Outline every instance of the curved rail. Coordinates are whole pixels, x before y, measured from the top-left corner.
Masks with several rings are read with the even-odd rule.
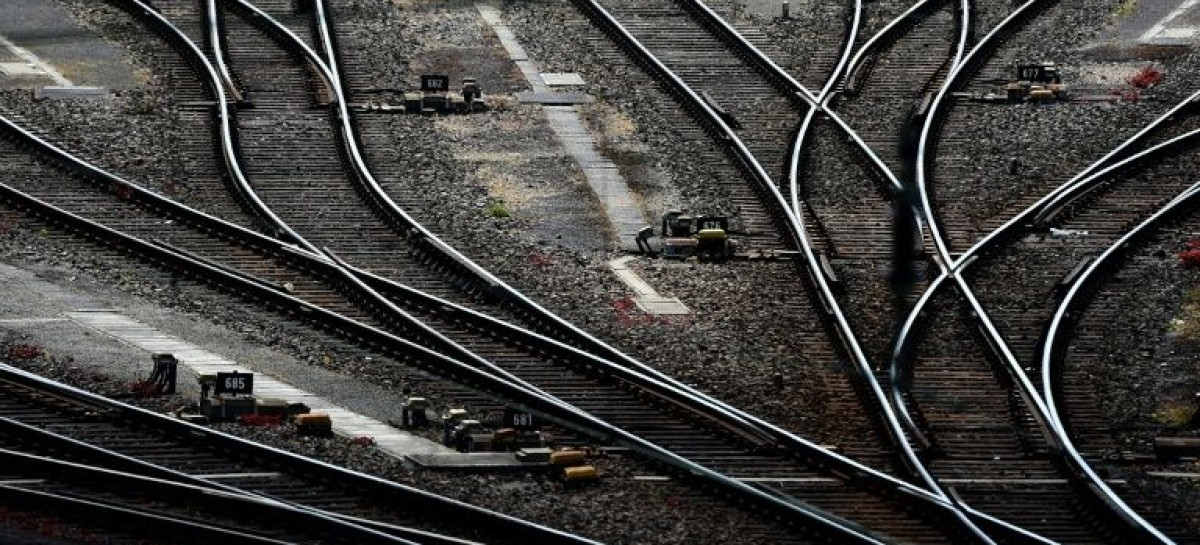
[[[309,477],[349,483],[358,488],[421,511],[444,510],[453,514],[450,518],[457,520],[468,520],[536,542],[543,540],[554,543],[571,544],[596,543],[563,532],[404,485],[326,463],[172,418],[162,414],[122,403],[0,363],[0,373],[5,379],[41,390],[51,392],[56,396],[115,411],[124,419],[179,436],[206,442],[232,451],[253,453],[257,459],[291,469]],[[153,471],[152,477],[179,480],[168,470]],[[126,463],[127,467],[141,474],[144,465]],[[217,484],[205,481],[210,488]]]
[[[243,509],[257,509],[261,516],[286,518],[306,529],[320,530],[343,535],[356,542],[414,544],[411,540],[354,523],[346,518],[320,509],[283,502],[255,492],[243,490],[221,483],[169,469],[111,451],[35,426],[0,416],[0,434],[21,438],[38,447],[68,452],[73,456],[103,465],[107,469],[94,471],[121,471],[131,480],[151,481],[176,490],[182,488],[207,491],[212,494],[199,494],[200,501],[207,502],[217,499],[229,502],[249,503]],[[73,464],[80,469],[95,469]],[[182,497],[167,492],[167,496]],[[24,453],[12,453],[18,455],[30,456]],[[405,530],[396,526],[395,530]]]
[[[1116,156],[1127,148],[1140,142],[1154,130],[1160,123],[1164,123],[1187,109],[1196,107],[1200,102],[1200,91],[1197,91],[1163,114],[1153,122],[1128,139],[1120,146],[1111,151],[1093,165],[1094,169],[1111,162]],[[1080,180],[1073,178],[1072,182],[1057,189],[1051,198],[1040,207],[1040,211],[1033,217],[1032,221],[1039,224],[1044,223],[1075,200],[1084,192],[1087,184]]]
[[[221,150],[225,166],[231,177],[240,197],[246,202],[251,212],[266,228],[274,231],[275,236],[289,240],[315,256],[320,256],[319,252],[285,224],[259,199],[241,170],[236,135],[230,123],[231,116],[225,96],[225,90],[235,97],[241,96],[222,61],[220,76],[217,71],[194,43],[171,25],[159,12],[140,0],[105,0],[148,22],[155,28],[175,30],[163,34],[179,49],[186,52],[189,63],[199,72],[207,76],[204,82],[209,89],[219,109]],[[210,38],[215,49],[220,47],[219,37],[210,35],[216,32],[219,26],[214,11],[208,21]]]
[[[694,90],[676,76],[639,42],[606,10],[593,0],[577,0],[587,12],[593,14],[603,27],[615,36],[619,43],[629,48],[638,61],[668,85],[673,92],[679,95],[686,105],[695,109],[707,128],[715,133],[733,152],[761,187],[772,193],[777,202],[784,203],[780,210],[791,223],[799,224],[768,174],[756,161],[734,132],[724,122],[701,98]],[[943,507],[949,506],[942,499],[928,491],[851,461],[847,460],[868,474],[889,481]],[[785,233],[799,246],[804,246],[807,236],[801,229],[790,229]]]
[[[1066,464],[1072,481],[1089,492],[1134,534],[1149,541],[1171,543],[1169,539],[1143,519],[1110,490],[1082,460],[1065,439],[1061,429],[1049,414],[1043,399],[1039,396],[1019,362],[958,270],[949,266],[955,262],[950,253],[933,212],[931,197],[927,182],[927,167],[930,160],[929,143],[933,128],[940,116],[945,115],[946,99],[951,91],[983,58],[982,52],[998,45],[1000,38],[1020,22],[1055,3],[1057,0],[1028,0],[1003,20],[958,63],[934,98],[921,132],[916,163],[917,182],[924,213],[940,257],[939,268],[955,282],[975,313],[982,330],[1010,376],[1030,413],[1043,431],[1048,444]]]
[[[342,263],[308,241],[274,213],[258,196],[243,171],[239,145],[232,130],[233,116],[221,91],[221,80],[207,57],[176,27],[159,13],[151,9],[140,0],[108,0],[127,4],[122,7],[137,8],[132,11],[145,19],[172,43],[177,44],[193,66],[201,66],[200,75],[208,77],[205,81],[217,98],[221,147],[227,171],[252,212],[276,232],[285,233],[286,237],[317,257],[328,256],[323,265],[329,266],[332,273],[341,277],[352,286],[359,289],[359,293],[373,302],[385,321],[398,321],[416,329],[435,345],[450,352],[463,361],[468,362],[528,391],[550,400],[554,398],[492,363],[477,356],[397,307],[374,291],[359,285],[359,280],[346,270]],[[225,66],[222,36],[211,34],[221,27],[215,0],[206,0],[206,18],[214,57],[220,66]],[[326,78],[324,83],[332,89],[332,79]],[[232,86],[232,77],[223,80]],[[564,409],[573,410],[564,404]]]
[[[835,317],[844,341],[851,349],[878,400],[894,438],[905,454],[911,471],[924,481],[930,490],[955,506],[955,517],[976,539],[986,543],[994,542],[967,515],[971,515],[1001,532],[1009,535],[1020,534],[1025,531],[994,517],[979,517],[957,496],[949,493],[927,469],[905,436],[905,428],[919,442],[927,445],[928,441],[913,420],[904,403],[889,404],[854,333],[821,271],[819,257],[805,235],[803,250],[811,276],[824,295],[828,309]],[[793,143],[789,173],[794,217],[798,219],[797,229],[805,231],[799,196],[799,158],[804,141],[818,108],[814,105],[809,111]],[[885,32],[895,32],[901,22],[929,4],[920,1],[860,48],[855,60],[846,65],[844,56],[840,67],[854,66],[866,51],[880,41]],[[960,24],[963,29],[953,63],[957,65],[969,31],[968,11],[964,5]],[[827,108],[831,95],[832,83],[841,75],[834,71],[818,99],[823,113],[833,113]],[[829,116],[835,118],[846,133],[852,135],[863,150],[867,150],[877,164],[883,165],[871,148],[862,141],[856,132],[835,116]],[[884,166],[881,170],[892,182],[890,193],[894,195],[904,191],[903,184]],[[891,394],[899,400],[899,392],[893,387]]]
[[[150,510],[145,506],[122,505],[109,499],[92,499],[73,490],[67,493],[38,490],[8,482],[0,484],[0,495],[5,503],[19,503],[21,510],[35,507],[50,508],[57,516],[90,519],[102,527],[137,528],[138,533],[149,532],[160,537],[172,536],[175,542],[194,543],[213,542],[252,545],[286,545],[290,542],[259,534],[276,532],[273,528],[267,531],[245,528],[230,528],[196,520],[194,516],[170,513],[160,509]],[[55,482],[69,482],[73,479],[93,483],[92,487],[124,495],[132,488],[152,497],[177,501],[179,497],[190,496],[192,502],[201,501],[207,504],[226,503],[229,509],[236,508],[239,515],[254,513],[267,517],[281,515],[272,510],[270,505],[264,505],[247,496],[231,494],[100,468],[0,448],[0,459],[10,471],[19,470]],[[299,517],[284,515],[284,523],[306,525],[313,522]],[[391,543],[415,544],[405,540]]]
[[[891,21],[860,46],[849,63],[845,72],[843,87],[848,90],[857,88],[856,82],[866,77],[858,72],[865,69],[868,58],[874,49],[884,47],[886,43],[897,39],[907,32],[905,25],[910,23],[915,24],[917,18],[938,7],[948,0],[919,0],[898,16]]]
[[[767,430],[770,425],[678,381],[612,348],[546,310],[472,262],[471,268],[487,275],[493,293],[504,293],[520,301],[529,303],[533,309],[548,321],[560,326],[576,339],[591,339],[584,345],[594,347],[600,356],[606,360],[605,367],[622,374],[627,370],[613,362],[623,363],[639,376],[651,377],[650,381],[634,380],[634,384],[652,391],[672,390],[705,408],[706,414],[717,414],[733,420],[748,432],[766,441],[786,441],[791,440],[780,435],[778,430]],[[353,122],[353,114],[347,107],[336,66],[336,54],[331,45],[325,45],[326,53],[334,62],[329,64],[292,32],[256,7],[242,0],[224,0],[250,11],[258,18],[287,38],[289,46],[295,48],[326,80],[335,82],[332,86],[342,132],[342,139],[348,155],[354,158],[355,172],[367,187],[368,192],[387,216],[400,219],[399,223],[418,230],[416,237],[426,240],[437,239],[431,232],[426,238],[427,231],[394,203],[372,175],[360,151]],[[326,44],[332,44],[333,37],[323,25],[319,25]],[[323,17],[324,12],[323,3],[318,5],[318,13]],[[457,262],[462,255],[455,253],[449,257]],[[805,448],[816,448],[815,444],[807,443]]]
[[[1069,320],[1069,312],[1083,303],[1079,299],[1084,287],[1094,280],[1097,273],[1119,257],[1123,257],[1134,240],[1147,234],[1151,229],[1187,208],[1195,207],[1200,191],[1200,182],[1196,182],[1169,203],[1114,242],[1099,256],[1093,260],[1071,286],[1055,313],[1044,338],[1041,360],[1043,383],[1042,394],[1046,400],[1047,408],[1058,431],[1063,437],[1063,447],[1088,474],[1106,496],[1117,497],[1078,453],[1058,413],[1058,398],[1055,392],[1057,364],[1062,362],[1067,340],[1065,323]],[[1172,542],[1167,536],[1158,532],[1146,521],[1139,516],[1138,521],[1155,532],[1155,537],[1165,543]],[[1118,509],[1124,504],[1112,506]]]
[[[798,210],[788,207],[786,199],[779,193],[778,187],[761,168],[751,170],[751,175],[773,195],[790,228],[787,234],[804,249],[808,273],[827,309],[836,321],[842,342],[852,354],[860,375],[870,387],[889,423],[889,433],[894,433],[893,443],[906,451],[906,460],[912,472],[932,485],[935,491],[921,490],[931,494],[939,508],[948,510],[951,517],[966,528],[967,533],[984,542],[992,541],[964,516],[934,482],[904,437],[903,430],[892,412],[889,404],[865,357],[821,270]],[[610,30],[622,37],[621,42],[634,50],[644,65],[649,66],[680,95],[691,100],[691,106],[706,114],[706,121],[715,129],[722,140],[730,145],[744,164],[758,165],[736,136],[691,90],[687,85],[676,77],[651,54],[599,5],[589,0],[590,8],[600,16]],[[776,81],[788,82],[799,96],[809,96],[808,104],[814,112],[824,101],[811,96],[805,88],[754,47],[744,42],[733,28],[697,0],[695,4],[706,17],[714,18],[710,24],[721,29],[727,40],[732,39],[749,51],[749,56],[768,71],[774,73]],[[861,139],[832,112],[823,110],[861,143]],[[793,146],[793,189],[795,185],[796,150]],[[861,147],[870,150],[863,142]]]
[[[569,411],[557,400],[544,398],[535,393],[383,331],[360,324],[271,289],[262,283],[198,261],[191,257],[172,252],[167,248],[136,239],[57,209],[9,187],[0,185],[10,198],[27,207],[41,210],[61,221],[91,233],[103,233],[100,240],[121,241],[145,253],[172,254],[166,260],[202,270],[201,276],[211,275],[281,306],[303,309],[303,313],[344,334],[348,332],[361,342],[391,348],[404,359],[413,359],[414,355],[436,363],[432,366],[436,373],[447,375],[506,400],[510,404],[604,441],[618,440],[651,459],[679,469],[683,474],[707,481],[781,511],[808,521],[824,531],[855,543],[877,543],[866,528],[823,512],[791,498],[784,499],[763,493],[754,487],[730,478],[674,454],[584,413]],[[114,186],[123,185],[140,196],[157,199],[168,210],[170,202],[78,160],[3,119],[7,127],[20,137],[31,141],[34,147],[55,156]],[[313,260],[326,267],[334,265],[327,259]],[[297,255],[308,258],[307,252],[291,250]],[[224,229],[242,229],[228,224]],[[260,236],[249,231],[249,238]],[[203,216],[219,223],[215,218]]]
[[[933,499],[929,492],[862,465],[854,461],[820,447],[789,432],[686,386],[683,393],[694,401],[701,401],[714,406],[754,425],[754,429],[764,430],[777,443],[805,452],[827,464],[857,478],[899,488],[909,494]],[[700,99],[699,95],[689,89],[684,92],[706,113],[709,119],[717,121],[731,137],[729,142],[743,159],[743,164],[768,181],[769,177],[737,138]],[[623,354],[615,353],[620,358],[614,361],[635,366],[637,371],[656,381],[663,381],[673,388],[679,384],[675,380],[647,367]],[[668,70],[643,48],[642,52],[652,66],[657,66],[657,70],[669,74]],[[616,371],[622,371],[622,367],[607,359],[608,354],[597,354],[605,356],[607,368]],[[639,386],[655,391],[661,390],[661,385],[634,382]],[[327,45],[325,53],[333,58],[334,51]],[[317,6],[323,14],[323,2],[318,0]],[[620,25],[605,12],[611,22]],[[679,82],[681,91],[687,85]],[[226,0],[240,2],[244,0]]]
[[[350,271],[349,267],[330,252],[324,251],[337,269],[346,273],[347,280],[360,290],[367,293],[392,313],[404,316],[431,335],[448,344],[461,356],[474,360],[477,364],[506,379],[514,385],[542,397],[544,401],[557,405],[559,409],[588,420],[592,418],[581,411],[550,396],[464,349],[429,328],[373,291]],[[305,49],[305,53],[323,75],[323,79],[327,82],[343,115],[341,119],[346,120],[348,115],[339,84],[339,75],[335,72],[326,70],[312,50],[306,47],[300,39],[265,13],[250,5],[245,5],[254,12],[256,17],[290,39],[293,43]],[[678,457],[622,431],[613,434],[610,430],[600,434],[590,433],[598,436],[611,435],[620,436],[642,453],[681,469],[686,473],[701,474],[711,480],[716,474],[707,469]],[[644,382],[648,380],[634,372],[620,373],[632,379],[631,382]],[[752,496],[754,488],[744,486],[743,492],[750,491]],[[214,54],[219,57],[223,54],[217,49]],[[324,6],[318,6],[319,15]]]
[[[1,183],[0,192],[6,193],[9,199],[87,233],[96,233],[95,238],[110,244],[121,243],[205,279],[219,278],[227,286],[234,286],[280,308],[289,309],[339,333],[349,335],[360,342],[382,347],[404,360],[420,359],[427,368],[502,399],[504,403],[581,432],[602,442],[619,441],[646,456],[691,476],[743,494],[773,508],[798,516],[833,534],[855,543],[878,543],[865,527],[846,521],[791,498],[783,499],[763,492],[755,487],[713,471],[582,412],[564,407],[560,401],[546,398],[509,382],[390,333],[348,319],[274,289],[264,283],[231,272],[161,246],[140,240],[52,206]],[[158,201],[158,208],[185,212],[189,210],[94,167],[55,147],[0,116],[0,123],[35,149],[47,153],[113,185],[123,185],[134,197],[139,192]],[[197,217],[211,219],[208,223],[182,216],[217,230],[223,229],[241,233],[247,238],[312,261],[310,265],[330,267],[329,261],[313,259],[305,252],[289,248],[282,243],[192,210]]]

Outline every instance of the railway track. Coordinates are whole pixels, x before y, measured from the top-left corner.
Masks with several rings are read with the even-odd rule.
[[[912,404],[920,407],[926,426],[940,443],[942,457],[932,462],[930,467],[942,480],[962,483],[956,488],[967,503],[1051,539],[1074,542],[1118,542],[1136,538],[1158,541],[1165,538],[1122,503],[1067,443],[1020,364],[1021,344],[1029,332],[1003,334],[1001,321],[992,319],[986,296],[978,296],[958,269],[968,258],[951,255],[939,228],[933,230],[944,274],[934,281],[921,306],[931,299],[943,320],[931,326],[926,335],[940,342],[924,343],[918,350],[912,372],[915,382],[911,392]],[[997,35],[1011,36],[1012,28],[990,34],[971,54],[933,102],[931,116],[925,124],[918,163],[918,179],[928,211],[928,136],[944,114],[945,90],[960,84],[957,80],[980,63],[979,51],[998,45]],[[1029,2],[1012,15],[1007,26],[1015,27],[1052,4]],[[948,294],[932,295],[946,278],[966,297],[960,311],[958,299]],[[1028,278],[1025,260],[1018,278]],[[902,348],[910,342],[903,334],[898,342]],[[987,240],[992,243],[1000,237],[995,232]],[[992,274],[990,269],[974,274]],[[1018,223],[1012,218],[1005,227]]]
[[[722,467],[722,472],[736,476],[746,471],[754,472],[754,477],[749,477],[753,479],[761,475],[761,469],[752,467],[755,463],[746,463],[743,461],[739,468],[726,468]],[[618,424],[625,421],[626,415],[622,413],[601,412],[606,415],[606,419]],[[640,429],[641,425],[641,421],[649,420],[644,416],[635,420],[631,420],[629,426],[622,426],[628,429]],[[563,398],[570,401],[578,395],[573,391],[563,391]],[[650,438],[654,441],[656,430],[646,430],[639,435]],[[777,473],[772,477],[766,478],[772,480],[778,479],[787,480],[788,478]],[[678,452],[691,453],[688,449],[681,447],[671,449]],[[605,400],[604,405],[609,406],[613,405],[613,400]],[[582,403],[582,406],[586,406],[589,400],[581,400],[576,403]],[[795,467],[787,470],[793,474],[797,471]],[[596,411],[604,411],[604,407],[596,407]],[[712,449],[712,447],[701,447],[702,450]],[[832,502],[839,502],[839,498],[833,498]],[[718,463],[718,467],[721,467],[717,458],[713,463]],[[575,384],[572,384],[571,390],[575,390]],[[667,439],[666,444],[671,444],[670,439]],[[522,375],[519,371],[516,375]],[[541,381],[533,381],[537,384]],[[689,439],[689,441],[694,441],[694,439]],[[745,455],[745,452],[739,455]],[[707,460],[702,457],[701,460]],[[546,390],[550,390],[549,386]]]
[[[789,6],[789,18],[781,18],[781,6],[751,6],[737,2],[720,0],[702,3],[709,9],[729,23],[743,39],[761,50],[769,52],[789,72],[797,75],[801,82],[811,88],[821,88],[839,68],[840,53],[849,35],[856,30],[855,13],[858,7],[856,2],[840,2],[806,6]],[[892,5],[877,10],[885,18]],[[686,7],[688,2],[680,2]]]
[[[704,20],[691,13],[698,9],[693,2],[659,2],[649,3],[632,0],[600,3],[625,29],[672,73],[688,84],[715,110],[719,110],[728,124],[738,130],[740,138],[774,181],[786,177],[788,161],[788,137],[802,119],[793,98],[764,78],[719,36],[705,26]],[[782,227],[773,213],[763,208],[767,195],[745,183],[740,175],[721,179],[721,187],[738,213],[749,246],[770,249],[783,249],[789,247],[777,236]]]
[[[129,475],[100,475],[88,468],[56,468],[52,463],[20,455],[28,452],[141,477],[141,484],[131,485],[130,501],[139,501],[139,493],[165,504],[183,501],[194,506],[225,510],[222,522],[248,524],[247,533],[300,542],[320,537],[346,543],[458,543],[480,539],[484,542],[536,542],[586,543],[590,541],[384,480],[325,464],[107,399],[5,366],[0,367],[0,431],[10,469],[21,468],[40,476],[26,487],[34,493],[45,483],[50,490],[59,485],[53,472],[63,471],[61,486],[92,484],[120,500],[124,495],[119,484],[130,481]],[[218,497],[206,502],[204,489]],[[175,498],[163,503],[163,496]]]
[[[727,123],[720,119],[720,113],[709,107],[698,105],[701,99],[685,82],[678,78],[601,7],[594,4],[586,7],[619,42],[624,42],[642,64],[653,67],[656,75],[667,82],[675,94],[682,97],[685,103],[691,98],[689,107],[702,109],[708,116],[708,120],[724,132],[724,138],[731,138],[735,143],[733,149],[746,164],[753,165],[752,172],[760,188],[765,188],[774,193],[774,200],[780,205],[784,204],[780,190],[764,169],[759,168],[754,156],[732,133]],[[888,409],[881,390],[858,347],[854,334],[845,320],[825,279],[826,272],[821,268],[801,221],[797,219],[799,211],[790,214],[783,211],[790,235],[799,242],[807,256],[809,273],[820,292],[827,309],[835,318],[831,322],[858,363],[860,376],[864,376],[872,395],[882,402],[884,412],[887,416],[891,430],[899,430],[899,425]],[[818,103],[831,87],[829,83],[817,98],[765,57],[755,48],[741,42],[735,31],[700,3],[695,9],[701,13],[707,24],[715,28],[727,43],[740,44],[742,53],[774,82],[792,90],[798,96],[806,96],[810,104]],[[974,539],[988,540],[959,512],[955,523],[965,525],[967,533],[974,535]],[[999,521],[976,514],[984,523],[997,528],[999,533],[1020,532]],[[908,451],[910,470],[919,475],[924,475],[919,461]],[[791,160],[789,168],[793,186],[795,186],[795,161]],[[952,501],[939,490],[948,505]],[[846,130],[851,137],[858,138],[852,131]],[[894,431],[902,438],[904,432]]]
[[[30,199],[26,199],[26,205],[31,205],[33,204]],[[345,322],[343,317],[342,320],[343,323],[342,328],[346,327],[346,320]],[[835,496],[834,501],[840,501],[840,497],[836,497]],[[545,407],[543,407],[538,410],[541,411],[545,411]],[[830,462],[828,461],[830,460],[823,461],[827,463]],[[861,503],[863,502],[859,500],[857,503]],[[835,459],[832,461],[836,463]],[[839,495],[834,495],[837,496],[841,496]],[[231,275],[234,276],[236,275]],[[293,303],[294,305],[294,300]],[[396,341],[391,341],[394,342]]]
[[[1144,422],[1159,400],[1134,400],[1113,396],[1155,371],[1147,369],[1166,353],[1155,345],[1170,345],[1167,319],[1146,319],[1147,314],[1161,315],[1156,308],[1180,308],[1178,292],[1185,290],[1188,274],[1176,272],[1174,249],[1197,230],[1194,195],[1178,203],[1173,210],[1163,209],[1139,222],[1123,236],[1107,245],[1065,288],[1065,292],[1054,311],[1042,350],[1035,356],[1040,363],[1042,393],[1065,431],[1098,471],[1114,470],[1113,474],[1147,476],[1146,466],[1157,469],[1157,463],[1140,457],[1129,449],[1143,450],[1129,439],[1141,439],[1163,428],[1147,430]],[[1148,493],[1150,489],[1144,485],[1121,488],[1122,495],[1168,536],[1181,544],[1196,541],[1183,527],[1184,516]],[[1138,410],[1130,410],[1122,404],[1133,402]]]
[[[530,342],[520,339],[523,333],[515,329],[508,330],[516,341],[480,342],[479,331],[493,331],[506,327],[495,323],[463,327],[447,320],[475,320],[478,325],[489,321],[470,310],[477,308],[508,317],[512,316],[510,308],[482,305],[477,294],[465,293],[460,284],[429,281],[435,276],[421,271],[421,249],[402,246],[410,237],[397,236],[405,231],[380,220],[360,198],[361,190],[355,187],[354,177],[361,175],[337,159],[343,151],[335,143],[338,130],[330,110],[312,107],[335,99],[336,92],[322,87],[313,76],[319,71],[309,63],[294,61],[300,54],[281,52],[277,47],[272,54],[270,41],[259,37],[257,46],[242,49],[235,38],[245,37],[248,26],[230,19],[224,28],[230,34],[227,48],[231,59],[241,58],[270,64],[272,70],[257,71],[247,84],[247,70],[237,68],[236,61],[232,63],[238,84],[251,92],[245,93],[255,106],[263,105],[261,115],[246,116],[239,112],[241,144],[247,152],[260,145],[260,150],[245,154],[247,165],[257,165],[247,169],[251,182],[257,185],[255,194],[261,194],[268,203],[267,209],[281,211],[285,224],[292,225],[306,238],[313,237],[317,245],[334,249],[329,258],[337,266],[326,270],[326,286],[303,293],[305,299],[322,309],[346,304],[347,278],[335,275],[334,270],[349,271],[360,281],[388,294],[393,305],[419,317],[421,323],[429,325],[464,349],[450,348],[444,341],[424,339],[427,345],[439,345],[440,349],[468,360],[473,354],[487,361],[505,361],[529,371],[530,382],[547,391],[560,387],[565,399],[578,394],[576,381],[581,374],[606,381],[605,371],[580,373],[576,370],[581,364],[569,360],[582,356],[565,347],[558,347],[557,362],[553,358],[529,359],[519,351],[514,351],[510,345]],[[924,525],[928,518],[914,525],[905,515],[898,516],[895,507],[899,502],[892,498],[874,504],[871,509],[861,509],[849,502],[862,501],[862,494],[850,493],[828,481],[817,478],[807,485],[781,484],[775,489],[792,493],[834,513],[855,513],[847,518],[881,524],[887,536],[922,541],[947,536]],[[782,484],[794,475],[802,479],[828,474],[812,472],[813,468],[830,462],[819,454],[801,453],[797,464],[796,453],[784,454],[791,466],[781,473],[773,468],[760,474],[761,469],[735,466],[728,470],[723,467],[724,459],[736,459],[746,454],[745,450],[729,451],[728,439],[715,432],[710,438],[675,450],[735,476],[741,471],[747,472],[743,481],[761,478]],[[694,429],[694,425],[665,424],[660,415],[661,405],[671,405],[660,400],[647,404],[634,401],[628,384],[611,389],[615,394],[599,401],[583,397],[581,402],[597,402],[596,408],[612,408],[614,399],[621,402],[606,419],[616,421],[625,418],[631,427],[644,426],[642,435],[659,444],[671,444],[671,438],[684,429]],[[396,245],[380,250],[361,249],[352,229],[326,233],[317,220],[321,213],[331,215],[353,215],[356,219],[355,229],[371,228],[372,233],[390,237]],[[346,188],[335,194],[318,180],[311,180],[311,192],[320,196],[322,205],[335,204],[322,210],[309,199],[297,198],[293,188],[284,183],[290,176],[309,176],[342,179]],[[380,321],[380,316],[394,315],[394,310],[364,310],[361,296],[350,302],[351,316],[362,322],[382,324],[418,337],[429,334],[427,330]],[[772,128],[746,141],[756,157],[760,153],[778,162],[778,168],[786,172],[786,153],[774,153],[768,143],[784,132]],[[208,244],[193,242],[180,234],[181,246],[172,238],[168,248],[178,249],[176,255],[222,255]],[[393,257],[402,253],[417,254],[411,275],[405,276],[405,270],[389,260],[378,260],[379,256]],[[667,19],[677,25],[683,20],[677,15],[632,10],[633,19]],[[296,170],[271,161],[287,156],[297,162],[309,160],[317,166],[313,169]],[[294,148],[285,150],[289,133],[271,132],[281,127],[311,138],[306,144],[293,139]],[[248,275],[254,277],[266,274],[245,260],[235,262],[233,269],[251,271]],[[741,91],[730,95],[737,104],[752,103],[750,92]],[[267,281],[274,286],[295,285],[285,274]],[[303,153],[308,144],[325,144],[325,151],[320,153]],[[296,17],[289,20],[299,32],[307,27],[306,18]],[[615,359],[607,347],[591,346],[603,357]],[[1000,501],[998,496],[981,499],[979,505],[992,506],[991,501]],[[695,66],[687,61],[695,51],[682,55],[681,66]],[[124,190],[113,190],[120,201],[129,199]],[[437,308],[447,303],[461,304],[448,311]],[[107,223],[120,219],[107,216],[93,216]],[[293,260],[289,267],[303,269],[302,260]],[[337,293],[328,301],[321,300],[321,293]],[[1079,501],[1073,496],[1054,496],[1065,501]],[[285,10],[291,6],[270,4],[274,9]],[[46,193],[45,197],[67,200],[60,195]],[[748,442],[752,451],[757,449],[755,437]],[[698,420],[693,415],[677,419],[684,421]],[[984,397],[987,401],[1001,402],[1000,397]],[[320,39],[305,38],[311,44],[320,44]],[[763,460],[777,459],[777,454],[768,454]],[[569,333],[572,341],[579,341],[577,334]],[[1065,524],[1074,519],[1063,518],[1061,522]],[[350,263],[364,268],[356,271]],[[772,466],[776,462],[766,462],[763,467]],[[660,434],[661,440],[654,440],[654,434]],[[721,100],[709,101],[720,106]],[[1087,507],[1080,507],[1080,511],[1089,512]],[[581,366],[597,365],[595,361]],[[748,119],[757,119],[753,112]],[[1035,498],[1041,491],[1032,491]],[[279,66],[290,68],[276,71]],[[132,211],[118,215],[133,215]],[[710,407],[707,419],[713,415]],[[717,424],[718,429],[729,424]],[[741,449],[748,443],[739,443]],[[953,347],[965,351],[966,347]],[[693,39],[700,35],[690,34]]]
[[[903,13],[869,39],[862,40],[838,85],[827,92],[828,107],[837,111],[846,125],[854,128],[864,144],[876,154],[877,164],[846,138],[842,127],[818,113],[807,127],[799,160],[797,196],[820,222],[809,229],[820,232],[829,240],[828,263],[847,299],[846,310],[872,362],[886,361],[896,319],[904,310],[882,271],[890,270],[896,257],[895,245],[897,190],[894,180],[906,180],[911,174],[911,166],[902,156],[906,131],[930,89],[936,89],[956,58],[957,18],[949,2],[928,2]],[[911,258],[921,258],[923,241],[917,230]],[[915,280],[925,277],[926,263],[913,261]],[[911,22],[918,15],[924,18],[918,23]],[[925,287],[918,281],[915,290]]]
[[[305,516],[287,516],[259,501],[234,494],[221,494],[204,487],[190,486],[150,479],[140,476],[0,448],[0,454],[10,472],[5,477],[5,507],[20,511],[57,513],[63,520],[53,525],[61,527],[87,525],[90,539],[157,540],[184,543],[202,543],[220,540],[224,542],[266,544],[299,543],[319,539],[334,543],[358,543],[365,538],[346,532],[321,531],[319,524]],[[77,528],[71,533],[83,533]]]

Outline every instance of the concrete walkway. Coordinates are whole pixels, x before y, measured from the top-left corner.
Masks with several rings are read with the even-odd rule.
[[[638,308],[649,314],[662,315],[685,315],[690,313],[690,309],[677,298],[673,297],[663,297],[639,276],[627,267],[627,263],[636,258],[632,256],[627,256],[610,261],[608,265],[623,283],[635,292],[634,301]]]
[[[601,203],[602,211],[615,232],[620,249],[636,252],[636,232],[647,224],[646,219],[615,164],[601,154],[596,147],[595,141],[580,118],[576,106],[543,106],[549,123],[564,147],[582,169],[588,184]],[[523,74],[535,93],[554,93],[552,88],[529,57],[509,27],[503,23],[499,12],[491,6],[477,5],[479,13],[497,35],[508,54]],[[551,80],[565,80],[566,76],[562,74],[553,74]]]
[[[116,89],[132,89],[140,86],[133,67],[127,62],[122,52],[75,20],[69,10],[56,0],[0,0],[0,88],[21,88],[38,89],[47,86],[79,90],[93,88]],[[89,96],[73,92],[68,96]]]
[[[232,370],[256,372],[256,394],[306,403],[315,410],[329,411],[338,433],[348,436],[372,436],[384,451],[398,456],[421,453],[464,456],[440,445],[392,427],[382,421],[400,416],[400,401],[394,391],[330,371],[246,339],[243,332],[130,298],[101,284],[93,284],[52,267],[36,267],[29,271],[0,263],[0,335],[13,341],[41,346],[56,359],[126,382],[147,377],[151,367],[150,352],[170,351],[182,361],[177,385],[180,395],[197,400],[200,390],[195,376],[188,371],[209,372]]]
[[[347,437],[372,437],[381,451],[400,457],[411,454],[451,453],[456,452],[442,445],[408,433],[387,424],[340,407],[317,395],[300,389],[263,374],[256,374],[254,378],[254,395],[258,397],[282,399],[290,403],[303,403],[316,412],[327,412],[331,418],[334,433]],[[255,371],[246,365],[231,361],[197,346],[166,334],[116,312],[105,310],[67,312],[66,317],[80,324],[102,332],[124,342],[151,353],[160,352],[171,353],[178,359],[181,367],[193,371],[196,375],[240,371]]]

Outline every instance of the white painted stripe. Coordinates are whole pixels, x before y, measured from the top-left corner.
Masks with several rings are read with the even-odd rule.
[[[660,296],[654,289],[626,265],[631,260],[637,256],[626,256],[607,262],[610,268],[618,278],[630,288],[635,294],[634,301],[641,310],[649,314],[662,315],[685,315],[690,313],[690,309],[677,298]]]
[[[1138,41],[1149,41],[1163,32],[1172,21],[1185,13],[1194,6],[1200,4],[1200,0],[1186,0],[1181,5],[1153,26],[1140,37]]]
[[[412,454],[459,454],[453,449],[397,429],[385,423],[345,409],[317,395],[297,388],[264,374],[255,374],[255,393],[260,397],[276,398],[305,404],[315,412],[329,413],[334,433],[347,437],[369,436],[374,438],[379,449],[396,456]],[[117,339],[150,352],[168,352],[174,354],[182,366],[198,374],[239,371],[254,372],[253,366],[228,360],[182,340],[172,337],[117,313],[100,311],[68,312],[67,317],[82,325],[95,329]]]
[[[67,87],[74,87],[75,85],[54,67],[31,52],[15,44],[2,35],[0,35],[0,44],[28,63],[37,67],[41,70],[51,79],[60,86]]]
[[[625,265],[630,261],[636,257],[632,256],[625,256],[608,262],[608,264],[620,280],[624,283],[640,297],[659,298],[659,294],[647,283]]]

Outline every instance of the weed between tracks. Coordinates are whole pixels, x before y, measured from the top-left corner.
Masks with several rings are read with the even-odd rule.
[[[1139,0],[1123,0],[1112,10],[1112,15],[1115,17],[1122,17],[1130,15],[1135,11]]]

